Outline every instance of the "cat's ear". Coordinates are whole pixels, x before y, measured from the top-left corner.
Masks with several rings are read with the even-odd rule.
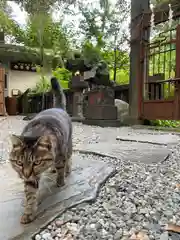
[[[23,144],[23,143],[19,136],[13,134],[12,136],[11,134],[11,140],[13,147],[20,146],[24,145]]]
[[[46,135],[48,136],[43,136],[39,137],[39,138],[36,143],[36,147],[37,146],[39,150],[44,151],[49,151],[53,148],[52,147],[51,135]]]

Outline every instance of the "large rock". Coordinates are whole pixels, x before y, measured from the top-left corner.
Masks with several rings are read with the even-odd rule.
[[[126,102],[119,99],[115,99],[115,105],[117,108],[117,116],[118,120],[120,120],[124,125],[128,119],[129,115],[129,104]]]

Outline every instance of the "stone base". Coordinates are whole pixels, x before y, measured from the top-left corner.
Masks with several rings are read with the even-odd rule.
[[[126,119],[126,124],[130,126],[135,125],[143,125],[143,120],[138,119],[134,117],[128,116]]]
[[[95,120],[93,119],[105,120],[103,119],[108,120],[112,120],[110,119],[116,120],[117,118],[117,107],[113,105],[88,105],[86,110],[84,114],[85,118],[91,119]]]
[[[124,125],[118,120],[100,120],[96,119],[98,120],[92,119],[86,119],[82,121],[83,124],[90,125],[94,125],[102,127],[119,127]]]
[[[82,122],[86,119],[84,117],[71,117],[72,122]]]

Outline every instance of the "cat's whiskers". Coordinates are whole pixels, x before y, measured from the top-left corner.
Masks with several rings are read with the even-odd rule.
[[[56,184],[56,181],[52,178],[46,175],[45,177],[52,181],[52,182]]]
[[[49,185],[47,185],[49,184],[45,182],[47,181],[43,181],[44,186],[48,188],[46,189],[48,189],[51,194],[52,192]],[[46,178],[50,180],[55,184],[56,184],[56,181],[52,178],[46,175],[43,177]]]
[[[48,184],[49,183],[43,182],[43,184],[48,190],[52,195],[52,192]]]

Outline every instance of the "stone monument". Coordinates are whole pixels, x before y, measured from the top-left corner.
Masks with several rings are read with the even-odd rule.
[[[100,61],[95,64],[90,64],[78,54],[72,59],[68,60],[66,64],[66,68],[73,73],[72,79],[69,84],[69,88],[74,89],[74,99],[73,97],[74,112],[73,116],[81,118],[84,124],[96,125],[105,126],[115,126],[119,125],[119,121],[117,121],[117,108],[114,101],[115,99],[114,87],[114,82],[110,81],[109,71],[106,62]]]

